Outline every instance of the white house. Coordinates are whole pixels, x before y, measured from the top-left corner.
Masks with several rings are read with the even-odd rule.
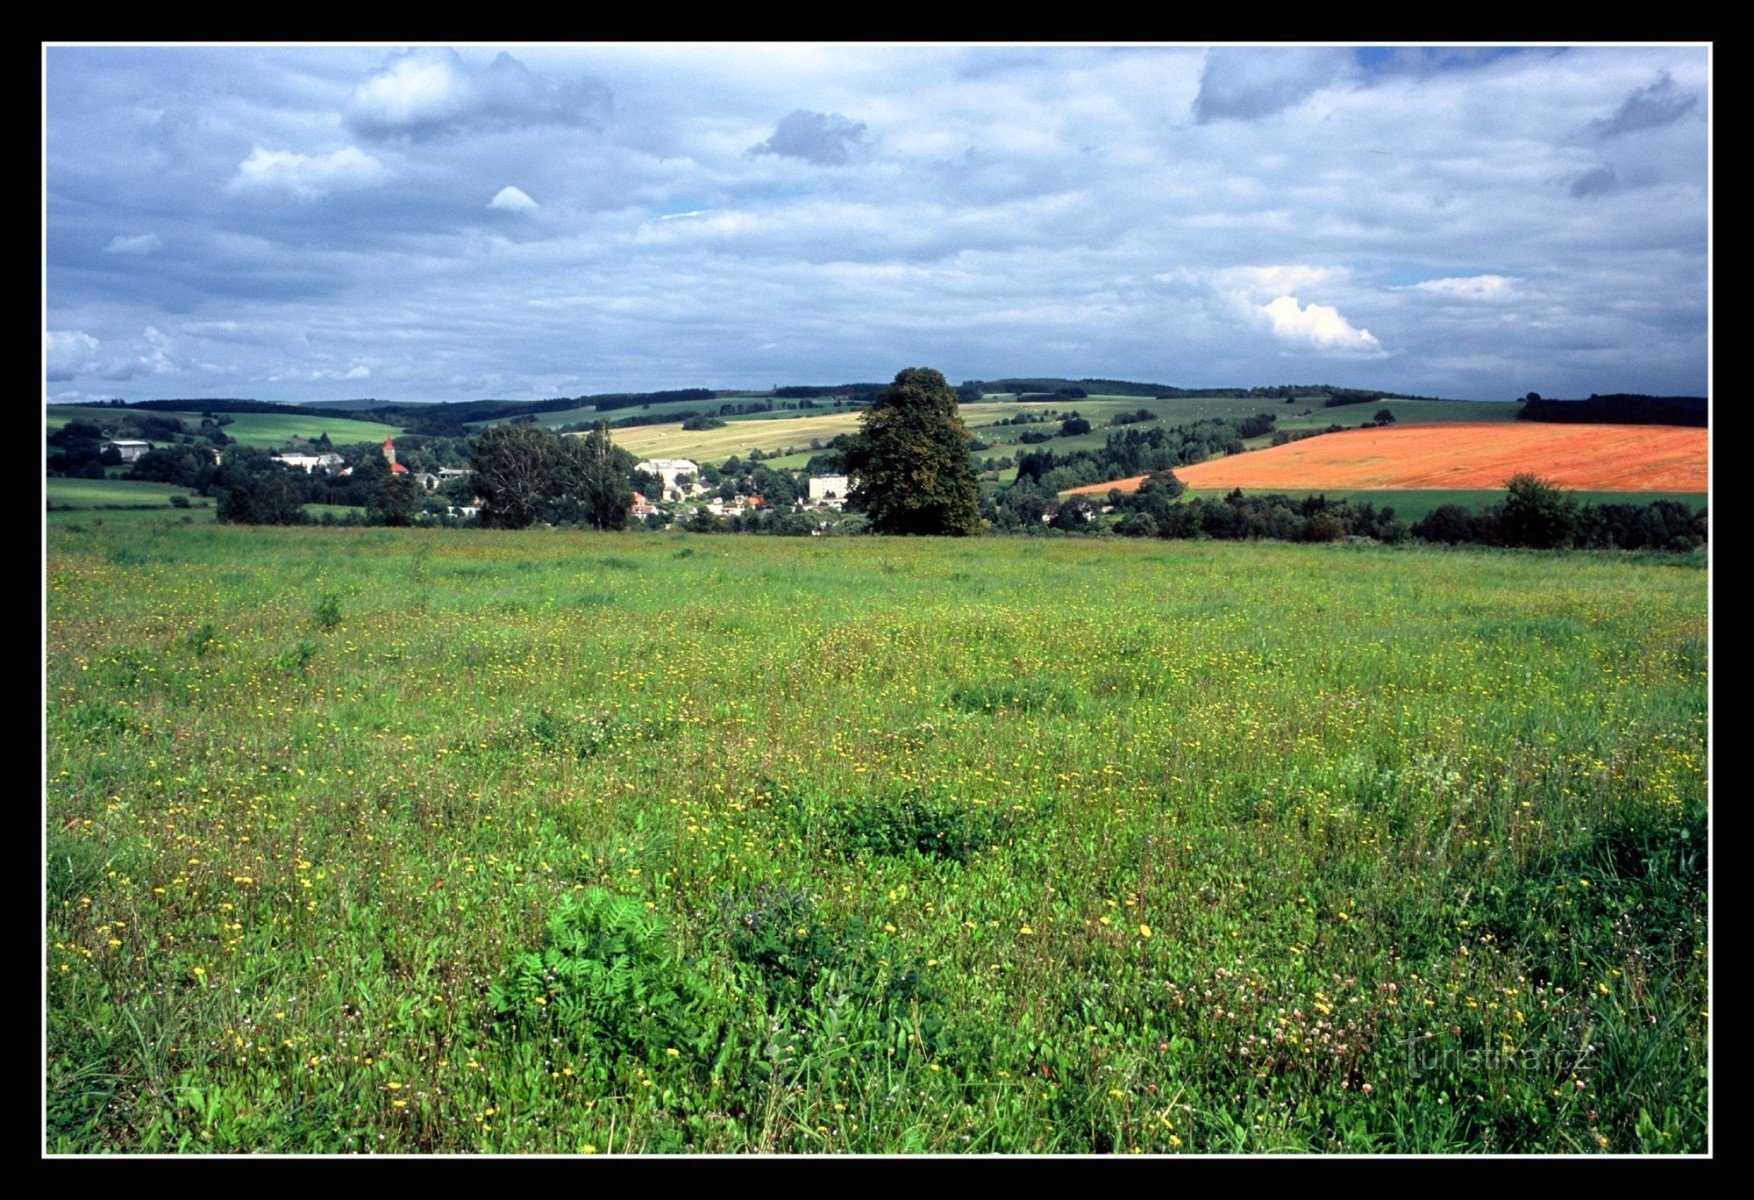
[[[837,509],[843,507],[845,499],[850,487],[849,477],[844,475],[811,477],[808,482],[808,498],[811,503],[821,503]]]
[[[700,470],[697,464],[690,460],[672,459],[656,459],[643,461],[637,464],[635,469],[659,478],[666,498],[674,491],[679,499],[682,495],[682,491],[677,482],[678,478],[685,475],[697,482]]]
[[[123,463],[132,463],[138,460],[152,448],[150,442],[139,440],[113,440],[102,443],[100,450],[115,450],[119,455]]]
[[[314,470],[320,468],[326,471],[331,471],[341,466],[344,460],[339,454],[330,452],[321,454],[282,453],[273,456],[273,460],[287,466],[301,469],[308,475]]]

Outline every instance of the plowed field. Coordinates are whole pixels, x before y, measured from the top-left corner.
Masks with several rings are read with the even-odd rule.
[[[1500,488],[1513,473],[1532,472],[1571,490],[1703,492],[1707,490],[1707,429],[1627,425],[1568,425],[1527,422],[1397,425],[1329,434],[1181,468],[1175,474],[1191,488],[1296,488],[1457,489]],[[1129,492],[1140,485],[1136,478],[1074,489],[1079,492],[1105,493],[1113,486]]]

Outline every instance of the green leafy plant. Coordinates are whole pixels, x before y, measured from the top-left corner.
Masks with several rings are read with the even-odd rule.
[[[713,1038],[705,1012],[706,993],[698,974],[677,959],[667,939],[663,920],[638,899],[592,887],[566,896],[549,920],[543,948],[516,955],[502,977],[490,986],[489,999],[499,1019],[512,1028],[559,1037],[578,1047],[598,1047],[610,1055],[632,1055],[649,1061],[683,1045],[704,1051]]]
[[[1011,827],[1010,817],[992,810],[970,807],[918,789],[897,796],[883,797],[844,809],[836,823],[836,840],[847,852],[894,856],[916,853],[929,857],[961,863],[1005,839]]]

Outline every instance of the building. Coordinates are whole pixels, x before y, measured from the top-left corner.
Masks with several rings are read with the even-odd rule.
[[[675,498],[681,499],[684,493],[677,481],[686,475],[692,483],[697,482],[700,470],[697,464],[689,460],[655,459],[637,463],[635,469],[656,477],[661,481],[665,499],[675,492]]]
[[[849,477],[844,475],[811,477],[808,482],[808,501],[813,504],[821,504],[838,509],[843,507],[847,493],[850,489]]]
[[[659,510],[642,494],[638,492],[633,492],[633,504],[630,512],[633,519],[643,519],[649,516],[657,514]]]
[[[395,450],[393,443],[393,436],[387,436],[383,448],[383,453],[392,474],[408,474],[408,468],[404,465],[397,462]]]
[[[339,454],[330,452],[321,454],[286,453],[273,455],[273,460],[289,467],[301,469],[307,474],[319,468],[329,473],[342,466],[343,460]]]
[[[100,452],[114,449],[124,463],[132,463],[137,461],[149,451],[152,447],[150,442],[139,440],[113,440],[102,443]]]

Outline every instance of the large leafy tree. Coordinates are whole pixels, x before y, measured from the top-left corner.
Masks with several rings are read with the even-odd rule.
[[[482,523],[510,528],[528,527],[541,517],[551,501],[553,469],[560,447],[554,434],[533,424],[502,424],[489,427],[470,443],[470,458],[475,488],[484,500]]]
[[[964,536],[981,532],[977,471],[969,449],[970,436],[958,413],[956,396],[941,373],[928,368],[910,368],[900,372],[863,415],[860,432],[851,439],[845,453],[846,468],[857,478],[848,495],[849,506],[866,514],[875,533]]]
[[[627,482],[634,463],[630,453],[613,445],[606,420],[583,437],[563,437],[533,424],[504,424],[490,427],[471,443],[472,484],[485,501],[482,518],[486,524],[523,529],[539,520],[586,525],[601,529],[624,529],[633,494]]]
[[[1507,545],[1551,548],[1571,545],[1579,514],[1577,503],[1554,484],[1531,473],[1519,473],[1507,481],[1507,497],[1502,508],[1498,525],[1499,536]]]
[[[609,423],[605,420],[584,436],[560,438],[561,450],[556,464],[558,500],[554,512],[555,519],[605,530],[618,530],[626,527],[628,511],[634,501],[629,478],[635,463],[632,454],[612,443]]]

